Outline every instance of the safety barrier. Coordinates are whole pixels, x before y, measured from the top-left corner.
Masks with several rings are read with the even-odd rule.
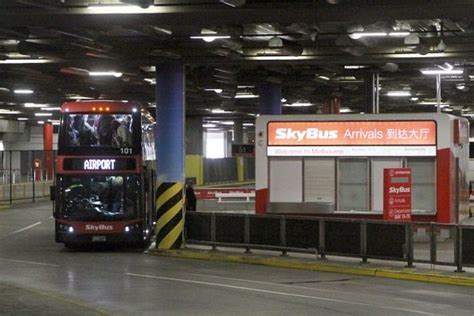
[[[294,216],[261,215],[241,214],[223,214],[212,212],[187,212],[186,217],[185,232],[187,244],[211,245],[214,250],[219,246],[246,248],[247,253],[252,249],[276,250],[281,251],[284,256],[289,252],[312,253],[323,259],[328,255],[334,255],[361,258],[364,263],[369,259],[376,259],[398,261],[405,261],[408,267],[413,267],[415,262],[456,266],[456,271],[461,272],[463,266],[474,266],[474,226],[452,225],[429,223],[401,222],[390,222],[377,220],[336,219]],[[415,258],[415,248],[419,247],[419,243],[416,239],[416,234],[420,228],[427,229],[429,239],[426,244],[429,256],[427,260]],[[444,251],[443,246],[446,240],[440,237],[448,231],[446,238],[453,242],[452,261],[439,260],[437,256],[438,250]]]
[[[247,202],[251,202],[255,200],[255,192],[218,192],[214,194],[218,201],[218,203],[232,203]]]

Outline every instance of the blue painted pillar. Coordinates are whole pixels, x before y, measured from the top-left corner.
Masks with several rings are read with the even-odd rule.
[[[281,98],[282,98],[281,87],[279,84],[269,83],[263,83],[260,88],[260,92],[259,115],[271,114],[276,115],[281,115],[282,111]]]
[[[183,213],[184,201],[183,191],[184,183],[184,130],[185,110],[184,103],[185,99],[184,84],[185,78],[183,65],[170,63],[156,66],[156,117],[157,121],[155,142],[157,165],[157,181],[156,204],[157,219],[156,230],[156,248],[165,250],[180,248],[183,241],[184,217]]]

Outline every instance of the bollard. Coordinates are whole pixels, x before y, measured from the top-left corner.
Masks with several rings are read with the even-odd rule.
[[[215,242],[216,242],[216,217],[214,212],[212,213],[211,214],[211,237],[212,247],[212,251],[216,251],[217,250]]]
[[[413,225],[414,224],[410,223],[406,226],[406,239],[407,261],[407,265],[406,267],[410,268],[414,268],[413,261],[413,254],[414,250],[413,245]]]
[[[244,243],[246,244],[246,248],[245,253],[249,254],[250,253],[251,253],[250,247],[248,246],[250,243],[250,217],[247,215],[245,215],[244,220]]]
[[[455,245],[455,252],[454,250],[456,268],[455,272],[456,272],[460,273],[465,271],[462,268],[462,226],[460,225],[456,225],[455,236],[455,241],[454,239]]]
[[[320,260],[324,260],[326,259],[325,248],[325,221],[321,219],[319,222],[319,249],[318,249],[320,256]]]
[[[283,217],[281,217],[280,220],[280,244],[282,247],[286,247],[287,246],[286,237],[286,219]],[[287,256],[287,251],[285,248],[282,252],[281,256]]]
[[[432,264],[436,264],[437,258],[437,252],[436,233],[436,224],[434,223],[430,223],[430,263]]]
[[[368,262],[367,259],[367,222],[363,221],[360,224],[360,244],[362,263],[364,264]]]

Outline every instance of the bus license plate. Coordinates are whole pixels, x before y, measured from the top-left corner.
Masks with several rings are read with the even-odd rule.
[[[106,236],[92,236],[92,242],[106,242]]]

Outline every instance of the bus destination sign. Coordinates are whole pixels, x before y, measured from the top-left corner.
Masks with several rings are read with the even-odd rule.
[[[101,159],[72,158],[65,158],[63,162],[63,169],[71,171],[134,171],[136,168],[136,163],[134,159],[106,158]]]

